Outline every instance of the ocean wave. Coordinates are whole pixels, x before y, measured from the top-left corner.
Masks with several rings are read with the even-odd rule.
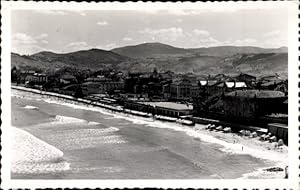
[[[127,141],[121,136],[117,134],[112,133],[119,130],[120,129],[113,127],[108,127],[110,128],[92,129],[72,129],[58,134],[52,135],[48,135],[47,138],[51,141],[56,141],[56,139],[60,139],[60,143],[63,145],[64,149],[69,150],[88,148],[96,147],[97,146],[103,144],[120,144],[127,143]]]
[[[25,110],[26,109],[38,110],[38,108],[34,106],[28,105],[24,106]]]
[[[60,115],[56,115],[55,117],[55,121],[51,123],[63,124],[78,123],[84,123],[86,122],[87,124],[87,121],[85,120],[72,117],[64,116]]]
[[[27,132],[17,128],[11,126],[12,134],[12,156],[11,173],[45,173],[57,171],[63,171],[69,169],[69,163],[63,160],[63,152],[55,147],[39,139]]]
[[[92,125],[96,125],[100,124],[100,123],[92,121],[88,121],[86,120],[73,117],[58,115],[56,115],[54,119],[55,120],[50,123],[50,124],[54,125],[71,124],[83,124]]]

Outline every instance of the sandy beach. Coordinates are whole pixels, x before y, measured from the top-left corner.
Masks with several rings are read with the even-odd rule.
[[[154,120],[149,118],[143,118],[121,113],[114,113],[108,110],[76,103],[69,101],[64,101],[56,98],[41,96],[35,94],[13,90],[12,96],[17,99],[24,98],[31,101],[43,102],[50,104],[65,106],[73,109],[97,112],[111,117],[117,120],[126,120],[136,125],[142,126],[144,128],[158,128],[163,130],[168,129],[177,132],[182,132],[194,141],[198,141],[207,143],[211,145],[216,145],[220,151],[226,154],[233,155],[247,156],[248,155],[254,158],[265,160],[266,163],[270,163],[263,166],[256,167],[253,169],[249,169],[240,176],[236,178],[284,178],[284,172],[268,172],[263,170],[272,167],[279,167],[283,168],[288,165],[288,147],[284,146],[281,150],[274,150],[274,144],[266,142],[262,142],[255,138],[242,137],[232,133],[226,133],[214,131],[209,131],[205,129],[206,126],[197,124],[193,127],[182,126],[182,125]],[[33,105],[27,105],[27,110],[36,111],[38,108]],[[247,165],[243,166],[247,168]]]

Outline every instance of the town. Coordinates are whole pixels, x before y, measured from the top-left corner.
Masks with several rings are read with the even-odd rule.
[[[277,74],[257,77],[244,73],[230,76],[225,74],[209,75],[198,75],[191,73],[187,73],[181,74],[170,71],[159,71],[155,69],[151,72],[126,72],[109,69],[101,69],[97,71],[85,70],[79,70],[72,68],[64,68],[50,72],[45,72],[40,69],[20,69],[14,66],[11,70],[11,80],[13,86],[18,86],[66,95],[114,107],[138,116],[147,117],[153,117],[160,120],[171,122],[178,122],[184,125],[193,125],[196,123],[206,124],[208,129],[226,132],[232,131],[241,133],[242,135],[254,137],[259,136],[260,140],[288,144],[288,80],[282,78]]]

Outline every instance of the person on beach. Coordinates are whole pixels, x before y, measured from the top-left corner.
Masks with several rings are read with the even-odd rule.
[[[242,152],[243,150],[243,145],[242,147]]]

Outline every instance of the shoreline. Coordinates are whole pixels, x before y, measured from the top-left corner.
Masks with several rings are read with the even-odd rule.
[[[272,143],[258,141],[257,139],[239,136],[233,133],[225,133],[214,131],[209,131],[205,129],[206,125],[197,124],[193,127],[190,127],[169,122],[160,121],[149,118],[145,118],[127,113],[118,112],[118,113],[112,111],[107,108],[99,106],[93,106],[91,107],[85,103],[80,102],[75,100],[70,103],[63,100],[69,100],[63,98],[56,100],[51,99],[52,95],[49,95],[48,100],[40,100],[50,103],[60,104],[78,109],[82,109],[99,112],[103,114],[108,114],[118,118],[126,119],[134,123],[142,124],[142,126],[157,127],[154,123],[158,122],[164,126],[160,128],[165,128],[173,130],[178,131],[184,132],[185,134],[194,138],[198,138],[205,142],[217,144],[222,146],[221,151],[228,153],[235,154],[244,154],[252,156],[258,158],[273,162],[275,167],[279,167],[283,168],[288,165],[288,147],[285,145],[281,151],[272,149],[273,145]],[[267,172],[262,170],[271,167],[265,167],[249,173],[244,174],[242,178],[246,178],[250,176],[260,176],[264,174],[271,174],[272,176],[267,175],[268,178],[271,178],[273,175],[278,177],[281,173],[284,178],[284,172]],[[23,91],[30,93],[31,89],[27,89]],[[32,92],[35,94],[40,95],[47,95],[49,94],[41,94]]]

